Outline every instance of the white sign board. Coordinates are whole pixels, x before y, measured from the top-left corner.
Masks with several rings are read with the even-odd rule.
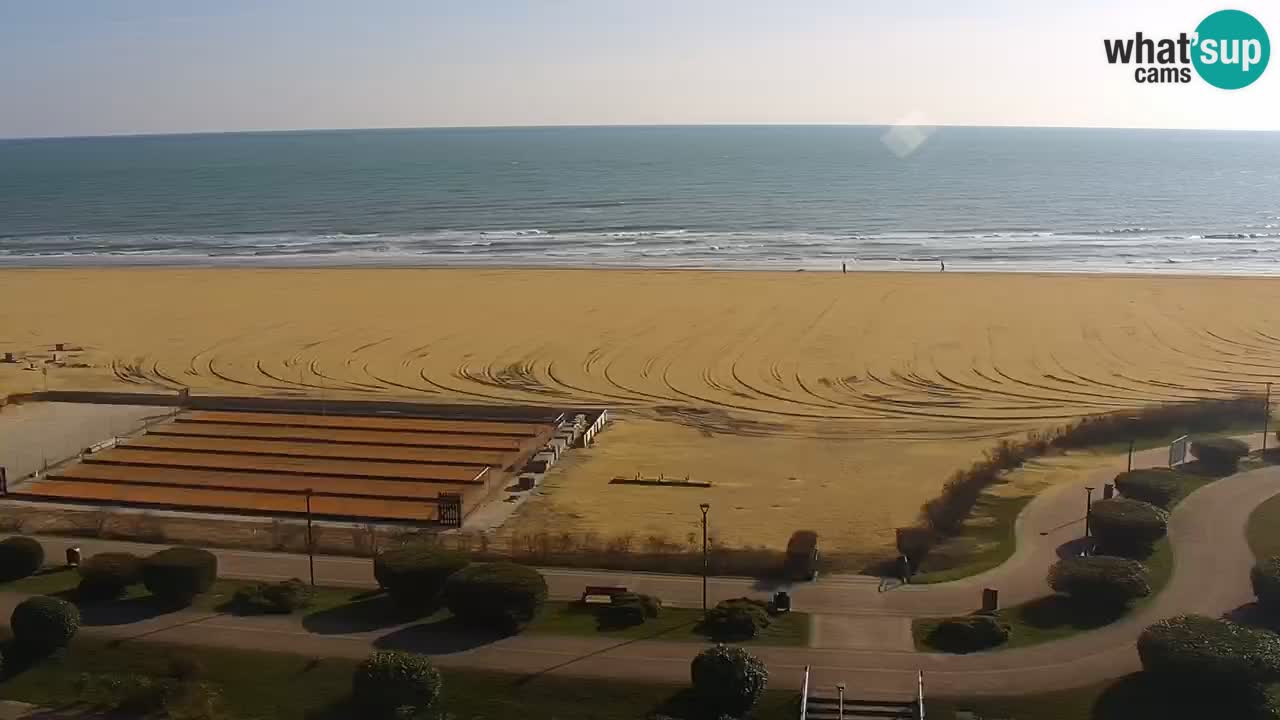
[[[1187,461],[1188,443],[1188,437],[1184,435],[1178,438],[1171,443],[1169,449],[1169,467],[1173,467]]]

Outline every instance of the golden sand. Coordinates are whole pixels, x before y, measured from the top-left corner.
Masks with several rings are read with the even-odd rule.
[[[910,522],[951,471],[974,460],[996,437],[1052,426],[1070,417],[1164,401],[1256,390],[1280,368],[1280,281],[1268,279],[1024,275],[525,270],[84,269],[0,271],[0,351],[46,355],[57,341],[86,348],[62,360],[92,367],[51,369],[50,388],[192,389],[196,392],[408,397],[427,401],[514,402],[550,405],[596,404],[620,411],[596,448],[579,453],[549,479],[547,495],[522,507],[514,526],[683,539],[697,528],[697,503],[711,502],[715,532],[729,544],[779,546],[794,529],[815,528],[828,548],[864,549],[890,542],[893,527]],[[638,473],[709,480],[710,490],[609,485],[611,477]],[[40,387],[42,373],[0,363],[0,393]]]

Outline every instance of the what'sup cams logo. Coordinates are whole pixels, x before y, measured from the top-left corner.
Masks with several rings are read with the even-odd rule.
[[[1269,38],[1262,24],[1250,14],[1237,10],[1223,10],[1210,15],[1200,22],[1193,34],[1181,33],[1175,38],[1150,38],[1138,31],[1133,38],[1103,40],[1107,61],[1111,64],[1136,65],[1133,76],[1136,83],[1190,83],[1193,78],[1192,69],[1203,80],[1216,87],[1231,90],[1243,88],[1255,82],[1262,74],[1268,64],[1270,51]]]

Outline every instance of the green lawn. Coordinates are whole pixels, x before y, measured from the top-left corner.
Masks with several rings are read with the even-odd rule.
[[[576,603],[550,603],[524,632],[540,634],[600,636],[621,639],[651,639],[667,641],[708,642],[709,638],[697,629],[703,613],[700,609],[663,608],[658,618],[647,620],[644,624],[628,628],[608,630],[600,629],[593,611]],[[809,636],[809,615],[793,612],[774,617],[771,625],[758,637],[741,644],[758,645],[807,646]]]
[[[1247,525],[1246,534],[1251,550],[1256,558],[1265,558],[1280,555],[1280,495],[1271,498],[1260,505],[1251,513]]]
[[[270,718],[284,720],[336,720],[360,716],[347,702],[355,660],[305,657],[294,655],[126,642],[115,644],[82,637],[60,658],[51,659],[0,683],[0,698],[28,702],[47,707],[64,708],[77,697],[77,681],[82,673],[133,674],[164,677],[174,656],[193,661],[200,668],[198,679],[218,688],[225,713],[233,718]],[[688,695],[678,687],[613,680],[589,680],[539,675],[525,676],[443,669],[446,710],[454,720],[495,720],[503,718],[574,720],[635,720],[659,711],[680,715]],[[769,691],[751,717],[755,720],[789,720],[797,716],[797,692]]]

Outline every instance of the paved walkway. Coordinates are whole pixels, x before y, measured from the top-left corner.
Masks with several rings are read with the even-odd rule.
[[[795,608],[815,614],[816,648],[756,648],[770,668],[775,686],[798,687],[803,666],[812,665],[818,687],[845,681],[863,697],[913,696],[916,670],[925,671],[927,691],[934,694],[1021,694],[1079,686],[1122,675],[1139,667],[1133,641],[1145,626],[1163,617],[1190,612],[1219,616],[1251,601],[1248,575],[1253,560],[1242,531],[1252,508],[1280,491],[1280,466],[1243,473],[1205,487],[1180,504],[1171,520],[1169,536],[1175,552],[1175,571],[1166,589],[1142,610],[1116,624],[1044,645],[963,656],[918,653],[909,649],[909,617],[963,613],[976,608],[982,587],[998,587],[1005,606],[1046,595],[1045,574],[1063,545],[1081,536],[1085,484],[1109,481],[1115,470],[1102,471],[1088,480],[1051,489],[1029,504],[1017,522],[1018,550],[1009,562],[984,574],[952,583],[906,587],[880,593],[876,579],[853,576],[832,577],[794,589]],[[486,643],[419,624],[360,628],[327,626],[297,617],[241,617],[184,611],[117,625],[100,625],[84,631],[115,638],[289,651],[311,655],[361,657],[377,646],[428,652],[439,664],[519,672],[631,678],[684,683],[696,645],[651,639],[635,641],[526,635]],[[660,595],[671,604],[694,607],[701,602],[701,579],[684,576],[546,569],[553,598],[576,598],[586,583],[617,583]],[[264,578],[307,577],[307,559],[300,556],[218,550],[224,576]],[[372,585],[369,560],[317,558],[317,581],[322,584]],[[769,594],[749,579],[715,578],[708,584],[711,601],[743,594]],[[131,543],[74,540],[89,554],[110,548],[149,552],[155,547]],[[1160,464],[1163,449],[1138,454],[1135,466]],[[0,593],[0,617],[6,617],[20,596]],[[46,539],[52,553],[73,541]]]

